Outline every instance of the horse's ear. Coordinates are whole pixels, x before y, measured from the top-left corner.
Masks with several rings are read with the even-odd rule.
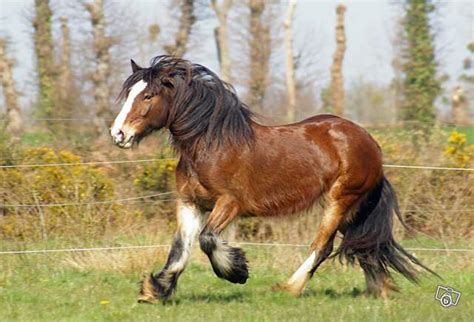
[[[166,76],[161,78],[161,82],[164,86],[169,87],[174,87],[174,79],[172,77]]]
[[[133,73],[134,73],[139,70],[142,69],[140,66],[135,63],[133,59],[131,59],[131,65]]]

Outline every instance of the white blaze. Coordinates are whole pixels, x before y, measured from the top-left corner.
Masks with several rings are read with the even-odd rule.
[[[129,94],[120,112],[114,121],[113,125],[111,129],[111,135],[113,136],[117,135],[120,131],[128,115],[132,108],[135,98],[147,87],[147,82],[140,80],[132,86]]]

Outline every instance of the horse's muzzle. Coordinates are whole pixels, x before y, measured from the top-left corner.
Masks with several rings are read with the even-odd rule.
[[[124,131],[120,130],[111,130],[111,134],[113,141],[118,147],[126,149],[132,147],[134,139],[134,135],[127,135]]]

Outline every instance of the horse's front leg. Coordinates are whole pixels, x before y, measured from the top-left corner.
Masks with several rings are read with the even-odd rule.
[[[191,204],[178,201],[177,210],[177,223],[178,227],[168,257],[167,261],[163,269],[158,274],[146,276],[142,282],[138,300],[140,302],[152,303],[158,300],[164,300],[168,299],[175,289],[180,275],[184,270],[187,264],[190,254],[192,245],[201,227],[201,212],[197,206]]]
[[[219,235],[235,217],[239,214],[240,210],[238,204],[230,198],[226,197],[222,197],[217,201],[215,206],[209,217],[205,226],[199,237],[200,245],[201,249],[206,253],[210,260],[213,269],[216,275],[233,283],[237,283],[244,284],[248,277],[248,269],[245,255],[242,249],[230,246],[219,238]]]

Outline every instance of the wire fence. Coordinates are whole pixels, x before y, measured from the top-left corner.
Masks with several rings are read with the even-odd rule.
[[[162,192],[164,193],[159,193],[139,196],[106,200],[101,201],[81,202],[52,203],[44,204],[39,203],[35,204],[0,204],[0,207],[7,208],[39,207],[54,207],[77,206],[98,205],[118,203],[140,200],[157,197],[161,196],[174,194],[174,192]],[[176,198],[172,200],[177,200]]]
[[[164,192],[166,193],[161,193],[146,195],[125,198],[121,198],[101,201],[81,202],[55,203],[41,204],[42,203],[32,204],[0,204],[0,208],[25,208],[48,207],[66,207],[81,206],[98,205],[120,203],[130,203],[134,204],[166,202],[175,202],[179,200],[179,198],[156,199],[148,200],[144,200],[162,196],[175,194],[175,192]],[[421,208],[417,209],[407,209],[399,209],[403,212],[412,212],[435,213],[456,213],[473,212],[474,214],[474,209],[470,208],[452,209],[438,209],[434,208],[426,209]]]
[[[79,162],[61,163],[51,163],[29,164],[5,165],[0,166],[0,169],[23,168],[51,167],[61,167],[80,166],[84,166],[107,165],[125,164],[138,163],[143,163],[163,161],[178,161],[174,158],[155,158],[153,159],[149,159],[127,160],[120,160],[98,161]]]
[[[29,164],[3,165],[0,166],[0,169],[21,168],[51,167],[58,167],[81,166],[108,165],[120,164],[137,163],[143,163],[165,161],[177,161],[177,158],[153,158],[151,159],[125,160],[92,161],[82,162],[58,163],[51,163]],[[470,172],[474,171],[474,168],[445,167],[439,166],[413,165],[405,165],[387,164],[382,165],[386,168],[416,169],[423,170],[432,170],[455,171],[466,171]]]
[[[378,124],[359,122],[355,122],[364,127],[386,128],[387,127],[402,127],[407,125],[418,124],[424,123],[417,120],[406,120],[404,121],[398,121],[385,123],[381,124],[377,123]],[[82,122],[88,122],[96,120],[98,118],[91,116],[87,117],[65,118],[30,118],[27,120],[34,122],[73,122],[77,121]],[[441,119],[437,119],[435,124],[439,125],[454,126],[470,126],[474,124],[459,124],[455,122]],[[104,121],[110,122],[114,121],[114,118],[105,118]],[[8,119],[5,117],[0,117],[0,121],[5,121]]]
[[[142,163],[177,160],[173,158],[153,158],[151,159],[127,160],[91,161],[83,162],[61,163],[20,164],[12,165],[1,165],[0,169],[28,168],[47,167],[93,166],[100,165],[109,165]],[[74,252],[108,251],[123,250],[134,250],[170,247],[169,245],[133,245],[131,246],[113,246],[101,247],[79,248],[56,249],[24,250],[0,251],[0,255],[57,253]],[[161,193],[100,201],[82,202],[53,203],[47,204],[6,204],[0,205],[0,207],[57,207],[72,206],[95,205],[129,202],[150,202],[145,199],[174,194],[174,192],[165,192]],[[474,168],[462,168],[418,165],[407,165],[385,164],[385,168],[452,171],[460,171],[473,172]],[[270,243],[261,243],[241,241],[239,242],[231,242],[234,244],[267,247],[307,247],[310,245],[298,244]],[[474,252],[474,249],[425,248],[407,248],[407,250],[414,251],[443,252]],[[474,210],[469,208],[461,209],[430,209],[430,211],[447,212],[465,212]],[[151,202],[168,201],[176,201],[177,197],[170,199],[164,199],[152,200]],[[402,211],[427,211],[422,209],[405,209]]]
[[[85,248],[73,248],[51,249],[27,250],[22,250],[0,251],[0,255],[10,255],[33,254],[62,253],[87,252],[104,251],[116,251],[139,250],[162,248],[171,248],[170,244],[157,244],[155,245],[140,245],[118,246],[93,247]],[[275,243],[247,242],[249,241],[233,241],[229,244],[262,247],[281,247],[306,248],[311,245],[305,244]],[[464,252],[469,253],[474,252],[474,249],[462,248],[406,248],[406,250],[411,251],[441,252],[453,252],[460,253]]]
[[[175,161],[178,159],[172,158],[154,158],[150,159],[126,160],[91,161],[83,162],[57,163],[28,164],[6,165],[0,166],[0,169],[29,168],[46,167],[59,167],[82,166],[109,165],[143,163],[166,161]],[[149,195],[133,197],[115,199],[103,201],[79,202],[54,203],[46,204],[0,204],[0,207],[20,208],[25,207],[55,207],[72,206],[95,205],[126,202],[155,197],[163,195],[171,194],[174,192],[167,192],[165,193],[161,193]],[[460,171],[466,171],[470,172],[474,171],[474,168],[461,168],[447,167],[429,166],[407,165],[401,165],[387,164],[383,166],[389,168],[393,168],[427,170]],[[430,209],[431,211],[444,212],[464,212],[471,211],[474,209]],[[426,209],[403,209],[403,211],[409,211],[413,212],[422,211],[426,212]],[[152,202],[159,201],[172,201],[177,199],[169,199],[165,200],[155,200]]]

